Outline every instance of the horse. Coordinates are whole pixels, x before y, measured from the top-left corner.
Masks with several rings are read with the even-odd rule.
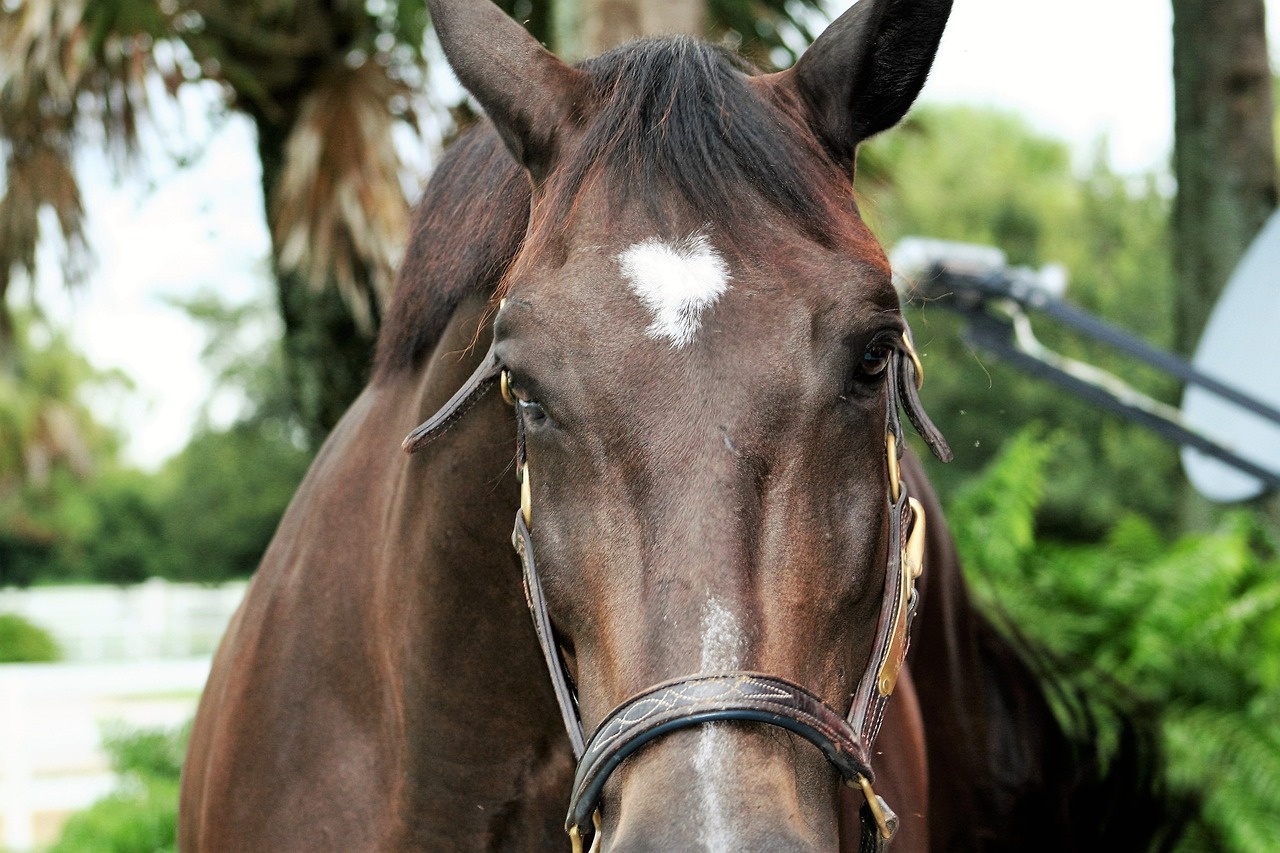
[[[1072,811],[1088,775],[1029,665],[971,605],[938,502],[905,439],[901,411],[939,457],[950,454],[916,396],[921,370],[882,249],[860,217],[851,185],[858,143],[900,121],[924,84],[950,11],[950,0],[862,0],[837,19],[788,71],[764,74],[722,49],[688,38],[643,39],[571,68],[485,0],[431,0],[430,13],[449,62],[488,117],[451,147],[423,192],[369,383],[326,441],[283,518],[217,653],[193,725],[181,790],[179,840],[182,851],[390,850],[824,851],[925,850],[1071,849],[1107,820]]]

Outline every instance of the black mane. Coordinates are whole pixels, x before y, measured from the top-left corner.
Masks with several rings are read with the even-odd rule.
[[[527,177],[507,151],[490,124],[484,122],[458,139],[439,163],[415,211],[409,242],[400,268],[397,285],[378,340],[373,381],[379,383],[400,372],[415,369],[423,357],[433,349],[459,302],[469,295],[494,293],[523,240],[529,215],[530,187]]]

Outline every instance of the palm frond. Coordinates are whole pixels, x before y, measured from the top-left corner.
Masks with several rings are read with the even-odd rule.
[[[15,322],[15,358],[7,370],[0,372],[0,500],[25,485],[39,489],[47,487],[55,469],[65,470],[77,477],[89,476],[94,467],[94,446],[101,443],[100,431],[79,396],[85,385],[109,380],[108,375],[94,370],[85,359],[70,347],[64,335],[55,329],[44,327],[39,340],[31,333],[34,320],[20,311]]]
[[[0,15],[0,98],[13,103],[32,103],[37,96],[47,97],[66,108],[71,107],[83,73],[88,52],[82,24],[83,4],[74,0],[27,0]]]
[[[52,210],[64,243],[63,276],[68,285],[81,282],[87,269],[89,253],[84,231],[85,210],[72,160],[74,149],[83,132],[82,118],[87,114],[98,118],[104,131],[97,141],[115,152],[123,163],[137,148],[139,120],[147,106],[145,80],[156,68],[151,48],[168,24],[155,0],[28,0],[0,14],[0,151],[4,159],[4,181],[0,204],[0,313],[15,270],[35,274],[36,248],[41,238],[41,211]],[[0,344],[9,336],[9,322],[0,319]]]
[[[65,282],[75,284],[83,279],[89,255],[84,229],[85,213],[79,186],[72,165],[70,148],[59,144],[56,136],[40,135],[12,146],[5,168],[5,193],[0,198],[0,304],[4,299],[14,272],[21,271],[34,277],[36,264],[36,250],[40,237],[40,213],[48,207],[55,214],[64,244],[63,273]]]
[[[279,248],[277,262],[283,271],[300,273],[318,291],[334,280],[361,329],[371,330],[376,311],[389,294],[407,226],[409,206],[401,185],[402,163],[392,139],[394,128],[405,121],[402,106],[413,92],[378,62],[366,61],[353,68],[345,63],[329,71],[307,96],[286,144],[284,171],[271,204],[273,233]]]

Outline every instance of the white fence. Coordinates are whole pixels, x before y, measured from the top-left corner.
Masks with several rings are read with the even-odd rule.
[[[65,661],[111,661],[190,657],[210,654],[214,650],[236,606],[243,597],[246,584],[241,582],[212,587],[190,584],[172,584],[157,578],[129,587],[78,586],[0,589],[0,613],[16,613],[51,632],[61,647]]]
[[[0,666],[0,847],[23,852],[53,841],[68,815],[89,805],[113,788],[115,780],[101,746],[102,726],[120,723],[129,727],[177,727],[190,718],[208,674],[209,658],[119,663],[13,664]]]
[[[211,654],[244,593],[245,583],[214,588],[152,581],[132,588],[77,587],[0,590],[0,612],[17,613],[53,633],[68,663],[0,665],[0,849],[26,852],[54,841],[66,817],[108,792],[116,784],[101,745],[102,726],[120,723],[127,727],[176,727],[191,718],[208,673]]]

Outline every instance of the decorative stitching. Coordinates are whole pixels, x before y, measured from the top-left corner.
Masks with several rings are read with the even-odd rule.
[[[634,697],[613,713],[593,737],[586,753],[592,757],[606,753],[613,742],[669,711],[678,711],[690,715],[698,711],[722,706],[773,709],[809,726],[829,739],[834,745],[843,747],[841,741],[848,736],[812,710],[794,703],[798,699],[810,704],[819,701],[795,688],[790,691],[776,685],[748,675],[735,675],[698,678],[665,687],[658,693]],[[713,688],[715,692],[706,692],[707,688]]]

